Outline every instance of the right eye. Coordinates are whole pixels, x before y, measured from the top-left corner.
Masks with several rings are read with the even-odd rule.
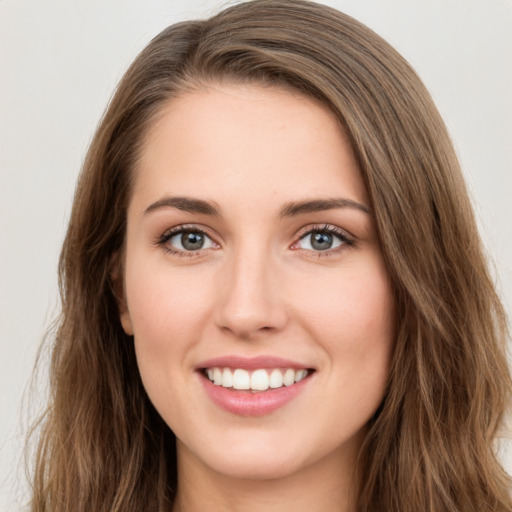
[[[199,251],[197,250],[213,248],[216,245],[210,237],[200,230],[185,229],[176,232],[170,233],[163,242],[168,247],[175,251],[184,252]]]
[[[299,241],[297,245],[302,249],[317,251],[326,251],[334,249],[346,243],[346,237],[343,238],[339,235],[335,234],[331,231],[325,230],[322,231],[318,230],[314,230],[303,236]]]

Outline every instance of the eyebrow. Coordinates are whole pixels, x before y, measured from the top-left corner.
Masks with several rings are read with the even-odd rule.
[[[169,207],[188,212],[214,216],[221,216],[221,210],[217,204],[203,200],[188,197],[175,196],[171,197],[166,197],[153,203],[144,210],[144,216],[158,209]]]
[[[371,216],[371,209],[365,205],[350,199],[342,198],[333,198],[331,199],[322,199],[308,200],[297,202],[292,202],[288,203],[281,209],[280,216],[283,217],[287,217],[323,211],[340,208],[347,208],[356,209],[365,213]]]
[[[367,206],[353,200],[344,198],[334,198],[330,199],[317,199],[286,203],[280,211],[280,218],[289,217],[340,208],[349,208],[356,209],[370,215],[372,211]],[[158,209],[171,207],[183,211],[219,217],[221,214],[221,209],[216,203],[194,198],[179,196],[169,196],[156,201],[146,208],[143,214],[146,215]]]

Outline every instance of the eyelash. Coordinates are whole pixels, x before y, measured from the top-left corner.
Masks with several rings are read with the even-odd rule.
[[[333,225],[326,224],[322,225],[313,225],[303,229],[297,236],[297,240],[290,246],[292,247],[298,244],[304,238],[314,233],[328,233],[334,235],[341,240],[342,244],[333,249],[321,250],[316,251],[307,249],[296,248],[292,250],[306,251],[311,255],[315,257],[324,257],[336,254],[348,248],[357,246],[355,239],[345,231]],[[198,232],[213,240],[207,231],[196,225],[180,225],[166,230],[156,241],[156,245],[160,246],[166,253],[182,257],[197,257],[201,255],[202,250],[188,251],[177,250],[168,245],[169,240],[176,235],[187,232]]]
[[[185,232],[200,233],[213,240],[213,238],[209,235],[207,231],[196,225],[179,225],[181,226],[176,226],[167,230],[157,239],[156,244],[162,248],[166,253],[178,256],[179,257],[196,257],[201,255],[202,250],[192,251],[184,251],[175,249],[168,245],[168,241],[174,236]]]
[[[334,235],[341,240],[342,243],[337,247],[333,249],[321,250],[313,251],[315,250],[297,248],[293,250],[305,251],[310,255],[314,257],[327,257],[339,254],[340,252],[352,247],[356,247],[356,240],[345,231],[335,226],[327,224],[317,225],[308,226],[302,230],[297,237],[297,241],[292,244],[292,247],[298,244],[301,240],[314,233],[328,233]]]

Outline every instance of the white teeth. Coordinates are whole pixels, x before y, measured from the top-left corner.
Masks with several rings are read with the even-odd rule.
[[[292,369],[287,369],[283,377],[283,382],[285,386],[289,386],[295,383],[295,371]]]
[[[246,390],[250,389],[250,378],[249,374],[246,370],[240,369],[236,369],[233,374],[232,385],[234,389],[242,390]]]
[[[213,375],[213,381],[215,385],[222,385],[222,373],[220,369],[218,368],[214,368]]]
[[[271,388],[278,388],[283,386],[283,376],[280,370],[277,369],[273,369],[270,375],[269,384]]]
[[[299,382],[304,379],[307,375],[307,370],[303,369],[296,372],[295,377],[295,382]]]
[[[308,370],[304,369],[296,370],[290,368],[283,370],[276,368],[271,370],[263,369],[258,369],[251,372],[243,369],[220,368],[216,367],[206,369],[206,374],[208,378],[213,384],[227,388],[233,388],[239,390],[265,391],[270,388],[275,389],[283,386],[290,386],[303,380],[308,374]]]
[[[225,367],[222,373],[222,381],[221,385],[224,387],[232,387],[233,385],[233,376],[230,369]]]
[[[263,369],[261,369],[253,372],[251,376],[251,384],[250,386],[252,390],[264,391],[264,390],[268,389],[269,385],[269,377],[267,371]]]

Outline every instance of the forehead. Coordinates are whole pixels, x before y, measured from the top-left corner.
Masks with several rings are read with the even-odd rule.
[[[331,196],[335,193],[346,195],[355,200],[365,202],[366,196],[356,163],[339,122],[331,111],[314,99],[292,91],[254,85],[213,85],[209,87],[186,92],[168,102],[156,117],[145,138],[135,174],[134,201],[140,198],[147,202],[165,194],[194,196],[199,195],[209,199],[251,201],[276,197],[284,201],[316,196]]]

